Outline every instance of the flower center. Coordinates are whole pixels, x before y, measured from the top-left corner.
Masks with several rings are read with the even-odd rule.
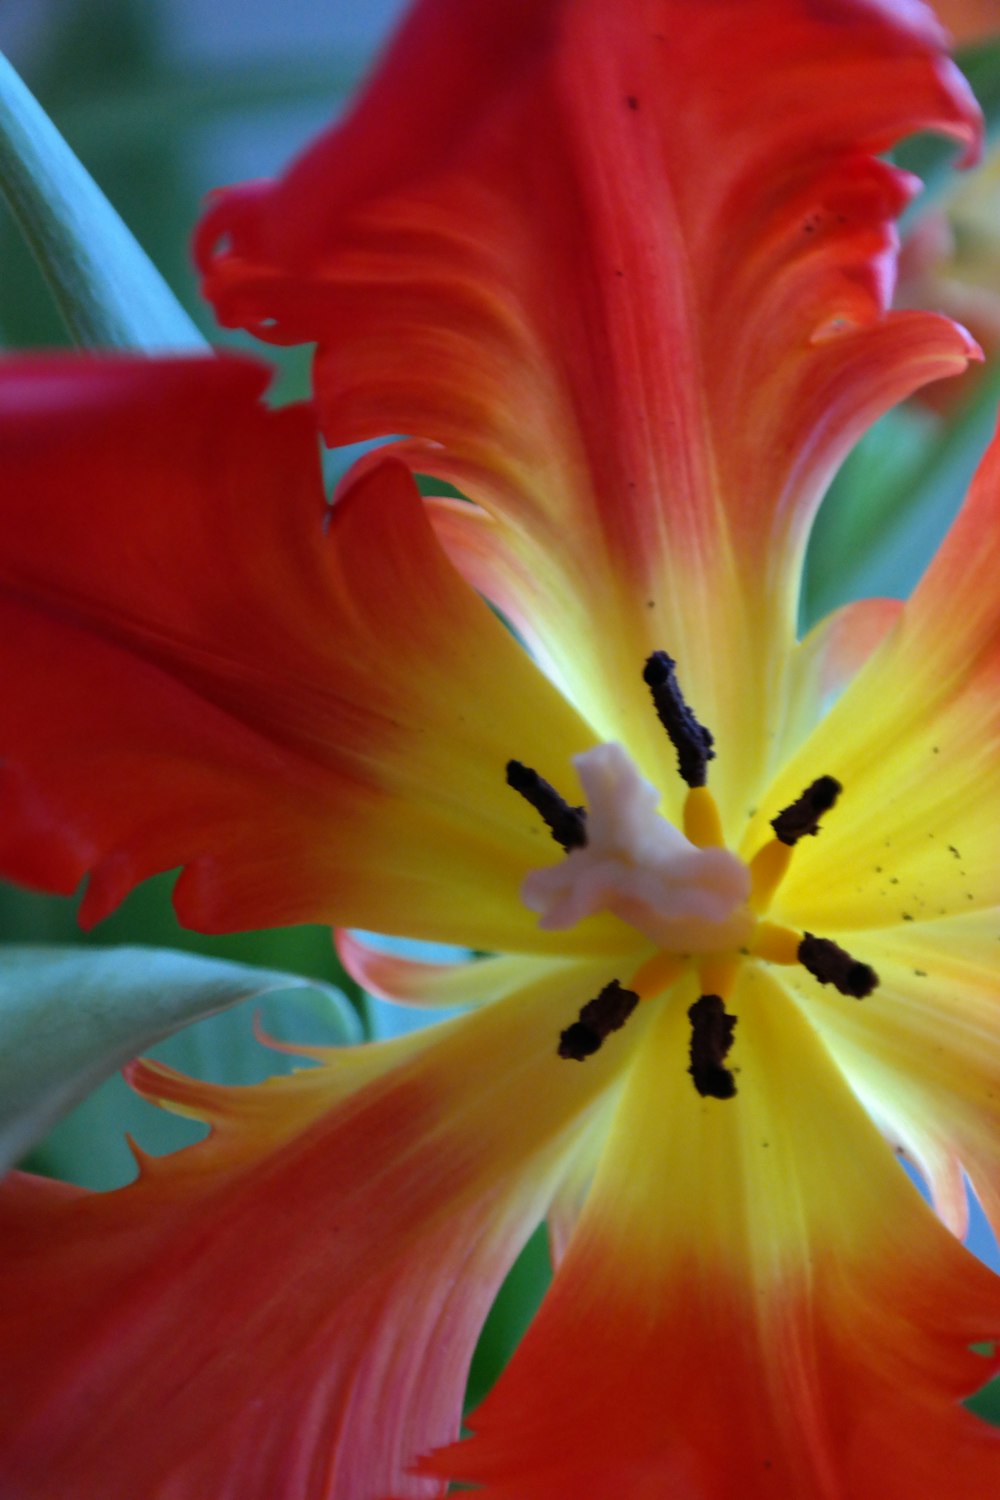
[[[751,891],[750,868],[734,854],[722,847],[699,847],[658,812],[659,792],[642,777],[623,747],[609,742],[575,757],[573,762],[586,796],[585,844],[571,847],[561,863],[529,872],[520,891],[525,904],[539,915],[541,928],[563,931],[601,910],[614,913],[667,953],[690,955],[738,950],[748,942],[756,922],[748,904]]]
[[[874,971],[830,940],[768,922],[764,916],[801,837],[818,834],[820,817],[832,808],[842,788],[832,776],[821,776],[771,821],[775,836],[747,863],[723,846],[721,822],[707,783],[707,762],[714,757],[712,734],[699,723],[679,692],[673,660],[661,651],[650,656],[643,672],[659,717],[678,755],[678,771],[689,787],[682,832],[658,812],[659,792],[642,776],[622,746],[607,742],[573,758],[586,798],[586,807],[572,807],[534,771],[514,760],[507,765],[507,781],[542,817],[566,855],[559,863],[531,871],[522,882],[521,897],[546,930],[566,930],[598,912],[609,912],[631,926],[655,948],[624,986],[616,977],[581,1008],[577,1020],[560,1034],[558,1055],[582,1062],[623,1026],[638,1003],[664,993],[691,964],[697,967],[702,996],[688,1011],[692,1026],[690,1073],[699,1094],[722,1099],[736,1094],[733,1072],[725,1065],[737,1020],[724,1006],[743,956],[780,964],[800,964],[818,981],[859,1000],[878,984]]]

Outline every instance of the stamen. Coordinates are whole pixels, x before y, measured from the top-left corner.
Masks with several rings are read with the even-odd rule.
[[[805,789],[798,799],[780,812],[770,823],[778,840],[789,847],[794,846],[803,836],[819,834],[819,818],[833,807],[842,789],[841,784],[833,776],[825,775],[818,778]]]
[[[734,986],[740,969],[741,962],[740,955],[733,953],[720,953],[703,958],[698,967],[698,981],[703,994],[716,994],[724,999],[730,994]]]
[[[790,966],[799,963],[799,950],[802,940],[802,934],[789,927],[766,921],[759,921],[755,929],[749,951],[753,956],[774,964]]]
[[[561,1033],[557,1054],[562,1058],[581,1062],[598,1051],[606,1037],[623,1026],[639,1002],[639,996],[613,979],[597,996],[582,1007],[577,1020]]]
[[[689,841],[700,848],[713,847],[726,847],[720,814],[711,792],[704,785],[690,788],[685,801],[683,819],[684,832]]]
[[[651,691],[656,712],[677,753],[679,774],[690,788],[706,785],[708,761],[714,757],[713,736],[696,718],[685,701],[676,680],[674,660],[664,651],[656,651],[648,658],[642,674]]]
[[[800,963],[822,984],[832,984],[841,994],[858,999],[866,998],[879,983],[877,973],[868,965],[855,959],[835,942],[806,932],[799,945],[798,956]]]
[[[631,978],[629,987],[639,995],[641,1002],[650,999],[670,988],[681,976],[687,966],[688,959],[682,955],[660,951],[640,965]]]
[[[733,1072],[724,1066],[724,1061],[732,1045],[737,1018],[727,1013],[722,998],[714,994],[704,994],[687,1010],[692,1026],[689,1072],[699,1095],[724,1100],[736,1095],[736,1086]]]
[[[507,784],[522,796],[541,816],[555,840],[565,851],[585,847],[587,842],[586,809],[570,806],[551,785],[535,771],[516,760],[509,760],[506,769]]]
[[[752,910],[757,913],[766,911],[789,867],[791,860],[791,847],[775,838],[770,840],[759,849],[750,862],[751,887],[750,904]]]

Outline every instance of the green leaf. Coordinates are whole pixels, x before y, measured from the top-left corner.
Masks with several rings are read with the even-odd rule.
[[[547,1225],[543,1223],[536,1229],[513,1266],[499,1292],[485,1323],[472,1361],[465,1398],[465,1411],[473,1411],[487,1395],[516,1349],[537,1312],[552,1280],[552,1274]]]
[[[201,1018],[268,993],[306,987],[322,994],[325,1010],[342,1040],[357,1039],[357,1019],[338,991],[329,986],[297,976],[189,954],[149,948],[40,948],[12,946],[0,948],[0,1169],[13,1164],[50,1129],[54,1122],[123,1064],[155,1042]]]
[[[252,114],[258,121],[265,112],[279,112],[312,104],[329,114],[348,97],[363,72],[366,58],[339,50],[303,57],[275,57],[261,63],[233,61],[220,66],[162,64],[151,76],[115,79],[114,89],[93,89],[90,78],[78,78],[76,89],[64,88],[58,117],[63,128],[81,151],[108,149],[123,138],[138,146],[160,143],[165,137],[184,137],[238,114]]]
[[[945,422],[912,406],[890,412],[865,436],[839,472],[821,509],[810,541],[806,570],[803,619],[806,627],[846,600],[881,595],[904,598],[910,594],[941,543],[962,502],[994,429],[1000,389],[999,361],[978,373],[970,397]]]
[[[207,351],[206,343],[157,270],[7,60],[0,55],[0,187],[43,272],[73,339],[81,346],[139,350],[151,353]]]

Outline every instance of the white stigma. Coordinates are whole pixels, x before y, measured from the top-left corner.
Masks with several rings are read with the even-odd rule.
[[[541,928],[563,930],[600,911],[612,912],[662,949],[681,954],[716,952],[738,948],[748,940],[754,921],[747,907],[751,881],[747,866],[725,848],[698,848],[656,811],[660,796],[618,743],[606,743],[573,758],[585,794],[587,807],[587,845],[573,849],[557,864],[528,873],[520,892],[527,907],[539,914]]]

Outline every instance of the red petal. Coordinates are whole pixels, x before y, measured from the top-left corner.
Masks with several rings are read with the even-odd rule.
[[[563,1154],[593,1117],[630,1054],[629,1035],[583,1068],[556,1056],[558,1031],[608,976],[594,963],[572,966],[461,1019],[398,1041],[328,1054],[325,1066],[253,1088],[225,1089],[194,1082],[151,1064],[139,1065],[134,1078],[143,1092],[214,1124],[211,1138],[170,1158],[145,1160],[139,1182],[111,1194],[71,1194],[13,1175],[0,1190],[0,1244],[4,1252],[0,1329],[6,1395],[0,1406],[0,1464],[4,1486],[21,1500],[100,1496],[102,1500],[322,1500],[439,1493],[433,1482],[404,1477],[416,1455],[457,1435],[467,1366],[481,1322],[506,1269],[560,1185]]]
[[[559,1500],[578,1495],[770,1500],[983,1500],[1000,1482],[1000,1435],[959,1408],[958,1400],[987,1378],[998,1362],[970,1352],[968,1345],[1000,1332],[1000,1295],[995,1278],[937,1223],[861,1109],[797,1006],[763,974],[747,971],[729,1007],[740,1017],[731,1059],[739,1082],[733,1100],[701,1099],[684,1072],[690,1033],[681,996],[662,1010],[635,1058],[593,1187],[548,1299],[492,1394],[468,1420],[474,1436],[428,1461],[423,1471],[481,1484],[484,1500]]]
[[[927,9],[854,0],[636,0],[509,0],[471,8],[462,0],[423,0],[347,122],[320,138],[281,182],[227,191],[209,208],[198,239],[206,289],[222,319],[279,342],[318,340],[317,389],[330,442],[408,433],[407,461],[457,483],[506,527],[505,599],[514,617],[529,617],[559,680],[604,738],[626,740],[654,779],[662,756],[638,674],[648,650],[666,645],[682,664],[686,689],[723,747],[740,739],[741,767],[718,766],[723,803],[741,814],[768,752],[777,683],[769,662],[793,641],[798,564],[809,517],[836,461],[877,413],[925,382],[963,369],[973,346],[951,323],[921,313],[890,314],[897,217],[914,185],[875,156],[909,131],[937,127],[970,144],[978,138],[978,112]]]
[[[391,461],[369,470],[329,508],[321,488],[313,420],[305,407],[270,412],[258,403],[265,372],[244,362],[65,359],[0,368],[0,435],[6,462],[0,533],[0,652],[7,684],[0,707],[4,815],[0,827],[0,860],[8,875],[65,893],[91,872],[83,918],[98,921],[140,878],[184,865],[176,896],[182,920],[208,930],[330,920],[494,947],[531,948],[547,942],[518,898],[520,879],[537,860],[545,829],[504,783],[504,763],[516,755],[556,782],[591,736],[442,554],[406,470]]]

